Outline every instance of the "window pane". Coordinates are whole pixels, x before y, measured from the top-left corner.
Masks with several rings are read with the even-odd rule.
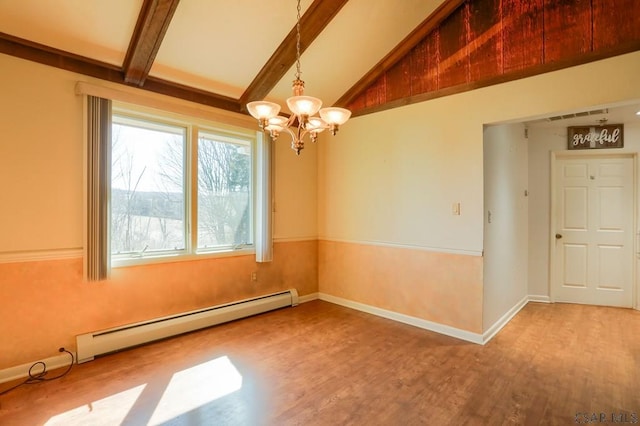
[[[185,212],[184,165],[186,132],[184,128],[114,116],[112,131],[111,231],[111,254],[128,253],[133,255],[161,251],[184,250],[186,241],[184,219]]]
[[[231,141],[208,134],[200,134],[198,141],[198,228],[197,243],[198,249],[214,248],[226,246],[237,246],[241,244],[252,244],[251,219],[251,150],[249,141]]]

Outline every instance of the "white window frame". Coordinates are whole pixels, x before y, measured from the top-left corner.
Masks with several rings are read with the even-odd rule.
[[[257,148],[258,136],[256,131],[210,121],[203,119],[114,101],[112,109],[112,117],[116,116],[134,120],[149,121],[170,126],[185,127],[186,131],[184,166],[185,192],[185,249],[177,251],[164,251],[160,253],[143,254],[139,256],[109,254],[112,268],[140,265],[181,261],[188,261],[212,258],[256,254],[256,222],[258,213],[257,202]],[[251,159],[251,178],[250,182],[251,204],[251,211],[250,230],[252,237],[251,243],[238,247],[230,247],[203,249],[197,250],[197,223],[198,217],[197,185],[198,181],[197,170],[198,165],[197,148],[200,133],[218,136],[222,140],[234,143],[241,141],[249,144]],[[111,185],[109,185],[109,197],[111,193]]]

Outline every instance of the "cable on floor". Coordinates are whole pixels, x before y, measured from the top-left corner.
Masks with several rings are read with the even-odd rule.
[[[24,385],[37,384],[42,382],[56,380],[62,378],[70,372],[74,364],[75,360],[73,353],[61,347],[58,352],[65,352],[70,356],[71,362],[65,371],[58,375],[53,377],[45,377],[48,373],[46,364],[41,361],[34,363],[29,369],[28,374],[28,378],[25,380],[12,387],[0,392],[0,396],[4,395]],[[34,373],[34,369],[39,367],[43,368],[41,372]]]

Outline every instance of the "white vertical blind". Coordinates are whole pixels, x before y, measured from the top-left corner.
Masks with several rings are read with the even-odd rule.
[[[111,100],[92,96],[87,96],[87,202],[85,276],[88,281],[100,281],[108,277],[110,267],[109,226],[109,189],[111,181]]]
[[[257,140],[257,176],[256,183],[257,187],[256,216],[256,262],[269,262],[273,260],[273,238],[272,205],[272,141],[269,135],[265,133],[259,133]]]

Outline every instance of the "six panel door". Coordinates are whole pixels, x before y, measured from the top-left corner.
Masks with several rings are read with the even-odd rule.
[[[556,163],[555,204],[556,226],[555,243],[556,247],[555,276],[552,280],[554,301],[624,307],[632,307],[633,223],[633,160],[628,157],[586,158],[557,159]]]

